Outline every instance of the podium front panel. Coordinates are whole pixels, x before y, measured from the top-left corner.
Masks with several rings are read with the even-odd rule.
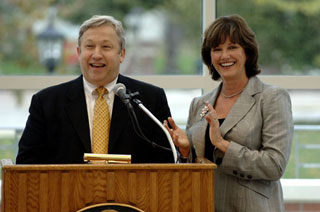
[[[114,164],[106,165],[101,165],[87,164],[85,165],[8,165],[2,167],[2,178],[3,178],[1,207],[2,211],[9,212],[23,212],[40,211],[51,212],[66,211],[64,212],[76,211],[89,206],[102,203],[121,203],[133,206],[147,212],[166,212],[170,211],[177,212],[209,212],[214,211],[214,172],[215,164],[124,164],[118,165]]]

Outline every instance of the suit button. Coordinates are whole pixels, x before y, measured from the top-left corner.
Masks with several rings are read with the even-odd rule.
[[[240,177],[244,178],[244,174],[240,174]]]
[[[235,169],[233,172],[234,175],[237,175],[238,173]]]
[[[252,179],[252,176],[250,175],[247,176],[248,179]]]

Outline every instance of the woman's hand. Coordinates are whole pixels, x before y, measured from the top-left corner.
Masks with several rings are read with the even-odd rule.
[[[229,145],[229,142],[223,139],[220,132],[220,125],[218,120],[218,116],[216,112],[210,103],[206,102],[206,107],[208,108],[208,112],[205,117],[210,126],[209,134],[211,142],[214,146],[224,152],[226,152],[227,149]]]
[[[169,117],[167,122],[166,119],[163,123],[165,127],[168,131],[169,132],[171,137],[174,142],[175,145],[177,146],[182,157],[188,157],[190,150],[190,144],[187,136],[185,132],[176,125],[174,121],[171,117]],[[172,128],[170,128],[168,122],[169,122]]]

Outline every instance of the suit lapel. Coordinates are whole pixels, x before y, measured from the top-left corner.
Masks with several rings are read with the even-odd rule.
[[[113,107],[110,130],[109,147],[109,151],[112,151],[113,148],[116,143],[116,142],[119,137],[123,132],[128,123],[130,118],[128,114],[126,106],[124,105],[118,96],[115,96],[113,106]],[[127,82],[125,78],[123,76],[119,74],[118,78],[117,83],[122,83],[127,86]]]
[[[249,111],[255,103],[255,99],[252,97],[257,93],[258,93],[262,91],[262,86],[263,86],[260,80],[256,77],[250,77],[249,81],[247,86],[238,99],[230,111],[227,117],[220,128],[220,131],[223,137],[224,137],[226,133],[236,125]]]
[[[69,100],[69,102],[67,103],[65,108],[68,115],[76,131],[79,136],[81,141],[84,146],[86,152],[91,152],[91,148],[90,135],[88,119],[86,103],[83,85],[82,76],[81,76],[75,80],[73,84],[71,84],[70,88],[66,94]]]
[[[189,132],[188,132],[188,136],[192,136],[191,139],[193,143],[193,144],[196,148],[196,151],[197,155],[202,156],[204,155],[205,147],[205,135],[208,124],[208,123],[205,118],[201,118],[200,115],[202,111],[202,110],[205,106],[205,102],[207,101],[211,104],[214,105],[218,95],[221,88],[221,83],[218,88],[215,89],[211,92],[202,96],[198,101],[194,101],[195,105],[193,105],[192,114],[190,114],[190,121],[189,119],[190,128],[186,131],[191,131]]]

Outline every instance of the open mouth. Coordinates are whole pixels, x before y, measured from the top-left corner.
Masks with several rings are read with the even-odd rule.
[[[225,63],[220,63],[220,66],[225,67],[230,67],[236,63],[234,62],[227,62]]]
[[[97,63],[90,63],[90,66],[94,68],[101,68],[107,66],[105,64]]]

